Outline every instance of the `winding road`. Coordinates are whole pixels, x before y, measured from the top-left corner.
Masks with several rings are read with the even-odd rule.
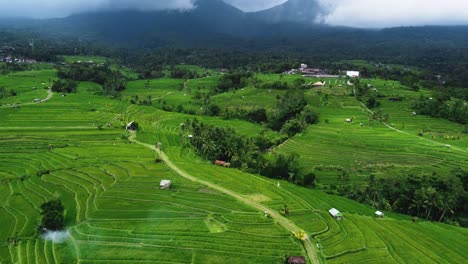
[[[33,105],[49,101],[54,95],[54,94],[51,89],[48,89],[47,92],[47,97],[38,102],[34,102],[18,104],[0,106],[0,108],[7,108],[17,106],[29,105]]]
[[[388,128],[399,133],[403,134],[407,136],[413,137],[417,137],[421,140],[422,140],[444,147],[448,147],[451,149],[453,149],[464,153],[468,153],[468,151],[458,147],[453,146],[438,142],[434,140],[429,139],[412,134],[398,129],[394,127],[383,121],[381,121],[382,124]],[[374,114],[374,111],[373,111],[367,107],[364,103],[360,102],[364,109],[370,113],[370,114]]]
[[[199,183],[213,189],[230,196],[235,199],[247,205],[257,209],[262,212],[268,212],[269,216],[275,220],[280,225],[287,230],[292,233],[301,231],[301,229],[288,219],[283,216],[277,212],[263,205],[245,197],[237,193],[216,184],[202,180],[187,173],[182,170],[173,163],[165,153],[156,147],[152,145],[141,142],[136,139],[136,133],[132,131],[129,140],[129,141],[145,147],[152,150],[156,152],[161,159],[169,168],[181,176],[185,178],[194,182]],[[307,253],[308,258],[311,263],[316,264],[320,263],[317,254],[316,250],[312,242],[308,236],[303,242],[304,247]]]

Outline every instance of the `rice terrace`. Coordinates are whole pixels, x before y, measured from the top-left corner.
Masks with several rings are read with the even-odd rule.
[[[0,264],[59,263],[204,263],[265,263],[291,264],[324,263],[468,263],[468,105],[467,30],[465,26],[389,28],[385,29],[350,28],[312,22],[325,14],[316,0],[290,0],[259,11],[246,11],[233,1],[195,0],[184,6],[166,6],[155,0],[154,6],[97,2],[95,9],[84,8],[58,17],[53,14],[28,18],[0,15]]]

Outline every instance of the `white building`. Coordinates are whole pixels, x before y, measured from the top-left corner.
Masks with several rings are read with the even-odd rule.
[[[171,182],[170,180],[162,180],[160,183],[160,189],[166,189],[170,188],[172,183]]]
[[[379,217],[383,218],[384,217],[384,213],[380,211],[376,211],[375,214],[378,218]]]
[[[330,215],[336,220],[341,220],[343,216],[341,212],[334,208],[333,208],[329,210]]]
[[[346,76],[350,77],[351,78],[359,78],[360,76],[360,72],[358,71],[347,71]]]
[[[308,67],[308,65],[306,64],[301,64],[300,67],[301,70],[307,69]]]

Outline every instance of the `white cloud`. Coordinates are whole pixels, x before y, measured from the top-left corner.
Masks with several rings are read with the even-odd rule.
[[[283,3],[287,1],[288,0],[226,0],[224,1],[239,8],[245,11],[256,11],[265,9],[270,8]]]
[[[37,18],[56,17],[63,17],[75,13],[84,11],[104,9],[127,9],[129,8],[143,10],[181,9],[188,9],[193,7],[193,0],[12,0],[0,0],[0,16],[15,17],[33,17]]]
[[[339,25],[357,27],[377,28],[382,27],[405,26],[434,25],[455,25],[468,24],[468,0],[369,0],[319,0],[324,7],[328,8],[330,13],[324,16],[324,22],[333,25]]]

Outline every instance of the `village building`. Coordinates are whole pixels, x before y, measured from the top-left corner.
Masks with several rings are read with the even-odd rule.
[[[329,210],[330,215],[336,220],[341,220],[343,216],[341,212],[334,208],[333,208]]]
[[[347,71],[346,74],[347,77],[354,78],[359,78],[360,76],[360,72],[358,71]]]
[[[306,260],[305,257],[301,256],[290,256],[288,260],[288,264],[306,264]]]
[[[377,217],[383,218],[384,217],[384,213],[380,211],[376,211],[375,214]]]
[[[172,182],[169,180],[162,180],[160,183],[160,189],[169,189],[171,186]]]

